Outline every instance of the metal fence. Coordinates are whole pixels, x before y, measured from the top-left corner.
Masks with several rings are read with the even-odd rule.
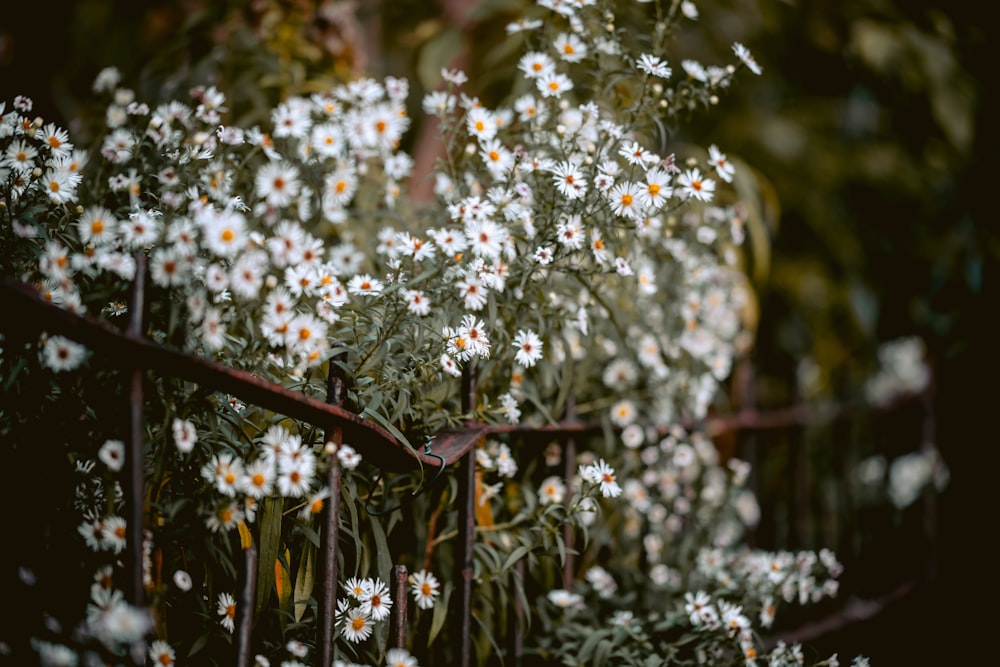
[[[0,329],[12,336],[29,337],[44,331],[65,336],[83,344],[128,377],[130,426],[124,483],[128,535],[125,562],[129,577],[125,595],[133,605],[143,605],[142,561],[143,517],[144,376],[148,372],[184,379],[235,396],[242,401],[323,429],[328,443],[350,442],[366,459],[393,473],[423,467],[432,470],[453,469],[458,481],[459,534],[456,544],[451,634],[456,661],[464,667],[472,663],[475,508],[475,449],[485,437],[502,433],[539,436],[562,445],[565,479],[574,476],[578,441],[599,432],[599,426],[577,420],[571,404],[561,423],[539,427],[469,423],[461,429],[438,434],[424,449],[415,450],[372,421],[364,419],[342,407],[346,387],[339,363],[331,363],[325,403],[244,372],[158,345],[144,336],[145,257],[138,253],[127,327],[123,332],[98,319],[72,314],[44,300],[29,286],[12,283],[0,285]],[[761,412],[753,407],[752,376],[743,368],[735,413],[710,417],[699,426],[722,441],[724,447],[754,464],[756,492],[782,506],[782,517],[765,517],[753,539],[770,547],[809,547],[815,541],[846,554],[848,567],[864,560],[864,545],[857,545],[858,529],[846,483],[832,503],[810,503],[810,450],[816,429],[826,434],[848,434],[858,407],[837,404],[805,405]],[[319,568],[317,647],[319,665],[332,665],[334,650],[341,470],[336,453],[329,455],[330,501],[325,509]],[[871,616],[886,602],[902,596],[934,575],[935,518],[932,500],[922,508],[928,556],[916,572],[873,600],[858,601],[772,639],[809,640],[841,624]],[[258,554],[253,544],[244,544],[244,574],[236,628],[235,663],[240,667],[249,666]],[[390,647],[406,647],[408,568],[398,563],[392,570],[391,590],[395,600],[390,621]],[[922,447],[932,446],[934,426],[930,391],[879,409],[887,414],[915,405],[918,411],[905,417],[912,423],[916,413]],[[507,664],[520,665],[523,653],[522,608],[514,595],[508,628]],[[462,376],[462,399],[465,412],[476,404],[475,371],[469,366]],[[575,576],[572,527],[566,526],[564,534],[568,553],[563,570],[563,586],[569,588]],[[850,459],[848,446],[833,462],[833,478],[848,476]],[[784,461],[775,475],[763,461]],[[523,578],[522,562],[516,567]]]

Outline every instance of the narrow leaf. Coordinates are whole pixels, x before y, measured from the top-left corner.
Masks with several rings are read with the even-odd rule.
[[[296,578],[294,598],[294,617],[296,622],[300,622],[308,605],[315,583],[315,556],[316,548],[310,543],[306,543]]]
[[[275,582],[274,573],[274,563],[277,559],[280,545],[283,498],[279,497],[270,497],[265,499],[260,524],[260,546],[257,590],[256,613],[259,614],[267,602]]]

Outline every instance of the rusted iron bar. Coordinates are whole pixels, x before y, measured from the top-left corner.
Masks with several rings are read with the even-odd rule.
[[[395,564],[392,570],[392,587],[393,605],[391,609],[391,619],[389,645],[394,648],[406,649],[406,634],[408,619],[408,600],[407,591],[408,569],[404,564]]]
[[[248,667],[251,663],[251,640],[254,608],[256,599],[256,588],[258,564],[258,552],[252,544],[243,549],[244,555],[243,585],[241,589],[241,596],[237,608],[237,667]]]
[[[458,552],[455,559],[455,579],[458,583],[458,589],[455,596],[455,616],[458,631],[455,640],[453,661],[462,667],[467,667],[471,664],[472,606],[472,588],[474,572],[475,502],[475,452],[473,447],[460,458],[457,476],[458,488],[458,540],[456,546]],[[476,386],[475,369],[471,361],[462,372],[462,409],[464,414],[471,414],[476,405]]]
[[[144,368],[137,363],[128,368],[129,430],[125,468],[124,493],[125,497],[126,537],[125,569],[128,577],[125,587],[126,600],[137,608],[145,605],[143,576],[144,502],[144,459],[145,437],[143,384],[144,380]],[[135,256],[136,274],[131,287],[128,328],[129,335],[141,336],[144,325],[143,319],[145,310],[145,283],[147,263],[144,253],[137,252]],[[136,647],[129,653],[132,664],[141,665],[145,663],[145,643],[142,641],[142,648]]]
[[[60,334],[83,344],[120,368],[143,367],[204,385],[214,390],[231,394],[244,401],[300,421],[327,428],[335,424],[342,428],[344,439],[369,460],[378,460],[385,469],[394,472],[406,472],[422,466],[439,467],[440,460],[409,447],[380,426],[339,406],[330,405],[250,374],[212,361],[160,346],[140,335],[120,331],[104,321],[72,313],[46,301],[27,285],[0,284],[0,307],[5,312],[19,313],[21,317],[2,318],[0,326],[12,330],[47,331]],[[447,452],[446,463],[453,463],[474,445],[475,435],[457,433],[449,438],[444,434],[437,439],[435,451]],[[402,452],[405,456],[386,454],[392,450]]]
[[[128,369],[129,431],[125,470],[126,477],[124,485],[126,522],[126,570],[129,576],[125,589],[128,601],[135,606],[142,606],[144,602],[143,569],[144,485],[144,452],[145,440],[143,383],[144,371],[137,359]],[[130,296],[128,335],[137,337],[141,336],[144,327],[146,256],[140,252],[135,255],[136,268]]]
[[[782,642],[788,645],[800,644],[805,645],[848,627],[874,618],[885,611],[889,606],[899,603],[927,585],[933,583],[933,580],[912,579],[903,583],[885,595],[875,599],[853,599],[842,608],[820,619],[805,624],[792,630],[764,637],[762,643],[765,651],[770,651]]]
[[[321,597],[318,613],[317,642],[320,665],[332,665],[335,658],[335,632],[336,598],[338,579],[337,553],[339,538],[341,471],[338,451],[343,443],[343,429],[338,425],[333,425],[326,431],[325,438],[332,450],[328,455],[328,484],[330,496],[325,515],[326,525],[321,537],[322,566],[321,575]],[[346,352],[339,352],[329,362],[327,380],[327,403],[339,408],[343,401],[345,385],[341,365],[346,359]]]

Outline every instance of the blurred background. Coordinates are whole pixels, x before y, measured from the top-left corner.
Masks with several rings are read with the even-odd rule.
[[[715,143],[755,178],[743,195],[749,204],[747,268],[759,302],[756,339],[750,358],[738,368],[721,412],[796,406],[857,406],[865,397],[865,382],[877,367],[879,346],[901,337],[920,337],[934,377],[926,395],[889,412],[852,412],[846,419],[790,420],[786,428],[722,434],[721,445],[754,462],[762,519],[753,541],[763,548],[834,548],[845,564],[843,605],[792,619],[781,631],[802,631],[820,653],[867,654],[875,665],[954,663],[987,655],[987,617],[969,605],[993,588],[985,537],[995,524],[985,492],[997,437],[988,420],[996,368],[995,291],[990,289],[1000,251],[992,194],[996,106],[987,86],[992,25],[972,0],[722,0],[696,3],[700,17],[686,23],[665,55],[678,74],[684,57],[710,64],[732,62],[731,42],[747,44],[765,71],[759,78],[744,71],[715,107],[695,113],[671,135],[679,142]],[[92,80],[104,66],[117,66],[140,99],[152,102],[185,96],[194,85],[216,85],[227,94],[234,124],[268,123],[269,110],[285,96],[315,92],[359,75],[409,77],[414,120],[423,91],[436,87],[441,66],[461,67],[470,74],[470,91],[494,105],[510,79],[516,57],[503,28],[529,6],[525,0],[395,0],[391,1],[278,0],[51,0],[46,3],[8,3],[0,17],[0,89],[8,104],[19,93],[34,98],[34,113],[68,127],[77,145],[85,145],[103,125],[103,106],[89,93]],[[859,465],[874,460],[890,461],[932,443],[949,477],[902,508],[858,489]],[[434,160],[433,134],[416,123],[407,147],[425,167]],[[645,5],[621,4],[619,24],[638,31],[649,27]],[[423,182],[414,182],[414,196],[426,196]]]

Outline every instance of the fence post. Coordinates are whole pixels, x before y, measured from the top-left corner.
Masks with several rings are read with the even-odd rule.
[[[144,600],[143,571],[143,507],[144,485],[143,468],[145,436],[143,413],[143,368],[137,364],[130,368],[128,373],[129,421],[129,441],[126,462],[125,501],[126,506],[127,536],[126,568],[129,574],[125,592],[129,603],[136,606],[142,606]],[[127,330],[128,336],[142,337],[144,310],[146,259],[142,252],[136,252],[135,257],[135,275],[132,286]]]
[[[406,631],[408,619],[408,603],[407,592],[408,568],[402,564],[395,564],[392,570],[392,581],[394,602],[391,612],[390,638],[389,643],[393,648],[406,649]]]
[[[254,606],[256,602],[256,587],[258,564],[258,553],[254,545],[250,544],[244,551],[244,564],[242,594],[238,605],[237,638],[237,667],[246,667],[250,665],[251,640]]]
[[[317,644],[319,648],[319,664],[325,667],[333,664],[335,652],[335,642],[334,638],[338,573],[337,556],[339,527],[341,472],[338,451],[343,442],[343,431],[339,425],[333,425],[325,432],[327,446],[332,445],[332,450],[328,455],[329,466],[328,481],[330,496],[325,516],[326,525],[321,537],[322,564],[321,575],[322,587],[318,613]],[[344,382],[341,364],[346,361],[347,356],[345,351],[336,354],[329,362],[327,388],[327,403],[339,406],[343,403]]]

